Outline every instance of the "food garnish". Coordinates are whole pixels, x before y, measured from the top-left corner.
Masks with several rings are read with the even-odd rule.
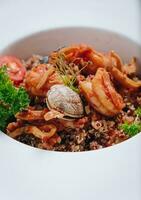
[[[136,116],[141,117],[141,107],[138,107],[135,111],[135,115],[138,115]]]
[[[25,108],[29,105],[29,98],[27,93],[24,88],[21,87],[17,88],[14,86],[7,73],[7,68],[6,66],[2,66],[0,69],[0,129],[3,130],[4,130],[8,122],[12,120],[13,119],[15,114]]]
[[[120,129],[124,131],[124,133],[128,134],[131,138],[132,137],[139,133],[141,130],[141,123],[135,123],[135,122],[131,124],[128,124],[127,122],[125,123],[120,126]]]
[[[79,90],[75,85],[77,73],[74,70],[73,65],[69,64],[66,63],[65,59],[65,55],[60,53],[60,54],[57,59],[56,62],[55,66],[59,74],[63,81],[63,83],[74,91],[78,93],[79,93]]]

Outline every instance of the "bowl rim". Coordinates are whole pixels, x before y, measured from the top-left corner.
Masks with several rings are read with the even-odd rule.
[[[59,26],[61,27],[50,28],[37,31],[18,38],[19,39],[14,39],[12,42],[1,49],[0,48],[0,53],[4,54],[2,53],[16,43],[19,43],[25,40],[40,34],[62,30],[70,30],[74,29],[75,30],[82,29],[82,31],[86,30],[90,29],[88,30],[94,31],[94,30],[107,33],[129,41],[129,42],[133,43],[139,47],[140,48],[141,48],[141,44],[127,36],[121,33],[107,29],[97,27],[87,26]],[[124,145],[126,142],[126,144],[134,140],[136,140],[136,138],[140,137],[141,132],[131,138],[117,144],[115,144],[112,146],[106,147],[99,149],[86,151],[74,152],[68,152],[49,150],[42,149],[35,147],[33,147],[29,145],[22,143],[12,138],[2,131],[0,129],[0,134],[3,134],[4,137],[7,137],[8,140],[11,140],[11,142],[21,146],[20,149],[21,147],[25,148],[25,147],[32,150],[37,150],[43,152],[62,154],[62,153],[69,154],[82,154],[93,153],[93,152],[97,153],[105,150],[110,150],[115,148],[119,148],[120,145]]]
[[[141,136],[141,132],[140,132],[136,135],[131,138],[128,139],[122,142],[115,144],[111,146],[106,147],[99,149],[92,150],[86,151],[70,152],[72,151],[58,151],[50,150],[42,149],[28,145],[18,141],[13,138],[12,138],[5,133],[0,130],[0,134],[4,134],[2,135],[9,140],[9,141],[13,143],[14,146],[14,143],[19,146],[18,147],[22,148],[26,148],[25,147],[29,149],[30,150],[34,151],[43,152],[58,154],[64,154],[62,153],[69,154],[84,154],[96,152],[95,153],[101,152],[105,151],[103,152],[114,150],[118,148],[118,150],[121,145],[121,148],[124,144],[128,145],[127,144],[132,142],[132,141],[137,139]]]
[[[137,41],[134,39],[130,38],[130,37],[125,35],[125,34],[118,32],[108,29],[101,28],[97,27],[87,26],[60,26],[62,27],[57,27],[51,28],[53,27],[45,29],[33,32],[34,33],[30,33],[13,40],[12,42],[4,47],[3,46],[1,50],[0,48],[0,53],[4,52],[5,50],[14,45],[14,43],[18,43],[23,41],[27,39],[35,36],[39,34],[43,34],[47,32],[58,31],[62,29],[66,30],[71,29],[72,29],[76,30],[81,29],[85,30],[88,29],[93,31],[94,30],[107,33],[109,34],[113,34],[113,35],[124,39],[129,41],[133,43],[141,48],[141,44]]]

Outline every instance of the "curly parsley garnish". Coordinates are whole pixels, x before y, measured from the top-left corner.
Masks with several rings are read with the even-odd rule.
[[[139,117],[141,117],[141,107],[138,107],[135,111],[135,115]]]
[[[21,87],[17,88],[12,84],[12,82],[7,74],[6,70],[6,66],[2,66],[1,68],[0,66],[0,130],[4,130],[8,123],[13,119],[15,114],[28,106],[30,101],[27,93],[24,88]]]
[[[141,131],[141,123],[133,123],[131,124],[125,123],[121,125],[120,124],[120,129],[123,130],[124,133],[129,135],[131,137],[135,136],[137,134]]]

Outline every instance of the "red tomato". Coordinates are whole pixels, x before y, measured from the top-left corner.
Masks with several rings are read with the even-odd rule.
[[[13,56],[3,56],[1,57],[0,58],[0,66],[5,65],[7,66],[7,71],[10,78],[15,84],[18,84],[22,82],[24,78],[26,72],[26,68],[23,65],[21,61],[17,58]]]

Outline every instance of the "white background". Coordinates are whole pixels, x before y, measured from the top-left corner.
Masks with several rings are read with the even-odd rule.
[[[37,150],[21,145],[20,152],[17,152],[18,143],[1,134],[0,137],[0,200],[67,200],[95,200],[141,200],[141,159],[140,152],[141,148],[139,145],[140,134],[137,141],[135,138],[124,143],[108,149],[96,152],[69,154],[56,153]],[[52,27],[67,26],[76,26],[78,25],[100,27],[122,33],[139,42],[140,42],[140,27],[141,17],[139,11],[141,14],[140,0],[57,0],[0,0],[0,50],[14,40],[34,32]],[[124,158],[124,154],[129,156]]]
[[[0,35],[5,35],[5,37],[2,37],[0,43],[5,44],[10,41],[12,41],[16,34],[16,38],[26,34],[51,27],[78,25],[93,26],[100,27],[119,32],[123,33],[129,36],[134,39],[140,39],[140,30],[141,10],[140,12],[141,4],[141,0],[0,0]]]

